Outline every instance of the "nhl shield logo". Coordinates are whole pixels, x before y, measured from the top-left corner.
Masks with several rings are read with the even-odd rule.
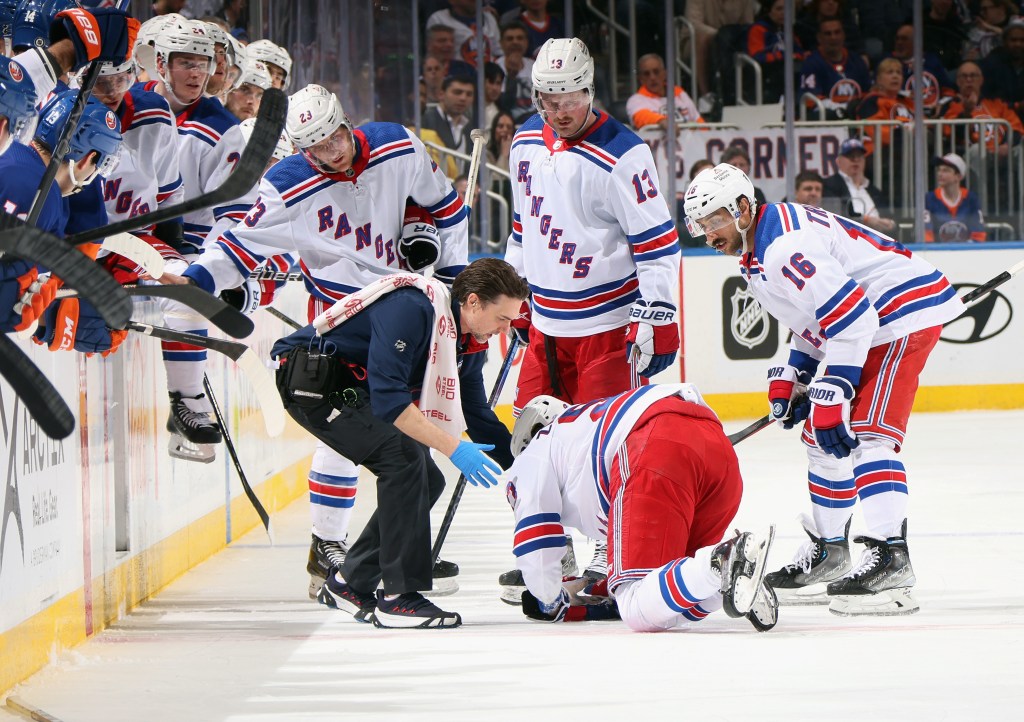
[[[723,348],[727,357],[731,359],[763,359],[772,358],[778,349],[778,324],[762,307],[749,290],[745,281],[737,276],[726,280],[722,289],[722,316]]]

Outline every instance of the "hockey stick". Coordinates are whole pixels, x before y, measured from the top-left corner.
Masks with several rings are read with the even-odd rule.
[[[247,379],[255,394],[261,410],[268,435],[275,438],[284,431],[286,415],[272,375],[253,350],[241,343],[209,337],[131,321],[127,325],[127,329],[165,340],[174,341],[212,350],[225,355],[234,361]]]
[[[303,326],[279,310],[271,306],[264,306],[265,310],[273,316],[277,318],[296,330],[303,328]]]
[[[466,199],[464,203],[468,208],[472,208],[474,194],[476,190],[478,173],[486,140],[486,133],[480,129],[475,129],[471,131],[470,136],[473,146],[470,162],[467,175],[467,183],[465,195]]]
[[[175,205],[158,209],[94,229],[69,236],[66,240],[73,245],[96,241],[110,235],[131,231],[178,217],[199,210],[223,204],[241,197],[259,182],[283,129],[287,110],[287,98],[283,91],[272,88],[265,91],[260,104],[260,108],[252,134],[234,170],[218,188]]]
[[[1020,261],[1009,269],[1003,272],[969,292],[960,297],[961,302],[966,305],[978,300],[1019,273],[1024,270],[1024,261]],[[738,432],[728,436],[729,441],[734,445],[755,434],[770,425],[773,421],[770,415],[766,415]],[[946,323],[952,323],[959,319],[962,315]]]
[[[16,344],[5,334],[0,334],[0,373],[9,384],[25,406],[29,413],[46,435],[55,440],[64,439],[74,431],[75,419],[68,406],[50,382],[40,370]]]
[[[432,548],[432,558],[435,563],[439,560],[441,549],[450,529],[456,511],[467,483],[465,476],[460,475],[455,489]],[[498,376],[488,399],[489,408],[493,409],[501,392],[510,370],[519,345],[519,337],[513,334],[509,342],[509,346]]]
[[[270,527],[271,521],[268,513],[250,485],[241,465],[226,423],[214,394],[212,386],[206,374],[204,374],[203,381],[204,388],[212,406],[213,411],[222,434],[225,445],[229,453],[246,495],[260,519],[272,545],[273,539]]]
[[[254,325],[252,320],[219,298],[214,297],[199,287],[189,284],[179,285],[145,285],[141,286],[129,285],[120,287],[131,297],[158,297],[171,299],[190,307],[226,333],[236,338],[246,338],[254,331]],[[61,290],[57,294],[58,298],[75,297],[78,292]]]
[[[31,226],[9,214],[0,213],[0,251],[31,262],[50,271],[94,305],[109,327],[122,329],[132,314],[132,301],[112,276],[90,258],[76,249],[67,248],[57,237]]]
[[[121,233],[105,238],[102,245],[103,249],[122,256],[134,263],[144,270],[146,274],[155,279],[163,275],[165,268],[165,260],[155,248],[136,236],[128,233]]]

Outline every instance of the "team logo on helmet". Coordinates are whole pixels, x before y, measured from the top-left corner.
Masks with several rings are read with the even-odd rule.
[[[736,289],[730,299],[732,309],[730,325],[733,337],[737,343],[751,350],[765,341],[768,335],[770,328],[768,315],[753,295],[745,287]]]
[[[12,61],[9,64],[9,72],[13,80],[17,82],[21,82],[24,77],[22,70],[16,62]]]
[[[117,120],[115,116],[112,112],[108,110],[105,115],[105,121],[108,128],[112,130],[116,129],[117,125]]]

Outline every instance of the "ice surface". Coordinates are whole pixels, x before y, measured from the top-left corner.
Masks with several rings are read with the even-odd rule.
[[[764,635],[718,611],[695,628],[660,634],[635,634],[618,622],[549,625],[527,621],[518,609],[498,601],[497,575],[511,567],[512,517],[501,489],[467,488],[443,555],[461,565],[460,593],[436,602],[463,615],[465,626],[455,630],[379,630],[307,600],[305,563],[309,540],[308,506],[304,498],[274,517],[278,544],[270,548],[260,528],[188,574],[132,614],[11,692],[64,721],[165,720],[482,720],[615,719],[648,720],[974,720],[1019,718],[1024,698],[1024,473],[1011,452],[1024,442],[1024,411],[914,415],[903,457],[910,485],[910,547],[922,612],[905,618],[846,619],[830,615],[825,607],[782,608],[778,627]],[[797,434],[771,428],[737,446],[747,490],[735,525],[757,529],[774,520],[779,531],[769,568],[785,564],[804,538],[795,515],[807,510],[806,473]],[[360,481],[356,523],[360,527],[375,496],[371,480]],[[590,546],[578,537],[576,551],[582,567],[589,560]],[[448,502],[445,496],[433,510],[436,526]],[[852,534],[863,529],[856,515]],[[729,433],[744,425],[731,421]]]

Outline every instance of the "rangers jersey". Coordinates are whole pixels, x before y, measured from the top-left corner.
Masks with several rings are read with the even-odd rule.
[[[178,137],[173,116],[166,100],[157,93],[145,90],[144,84],[137,83],[126,94],[116,112],[121,123],[123,141],[120,162],[112,175],[106,179],[104,187],[104,200],[110,220],[120,220],[149,212],[166,203],[173,205],[181,202],[183,196],[181,175],[179,171],[177,147]]]
[[[680,254],[677,231],[660,190],[651,151],[636,134],[602,111],[581,139],[564,141],[537,115],[527,120],[515,135],[510,153],[513,206],[513,225],[505,257],[529,283],[532,293],[532,322],[542,333],[562,337],[583,337],[626,326],[630,305],[642,298],[649,303],[658,301],[674,309],[674,292],[678,285]]]
[[[833,367],[862,368],[870,349],[953,319],[964,309],[946,276],[896,241],[861,224],[819,208],[790,203],[764,205],[758,212],[753,251],[741,257],[740,268],[752,293],[766,311],[792,330],[794,347]]]
[[[468,213],[448,180],[432,161],[421,142],[398,123],[372,123],[356,128],[353,132],[358,148],[351,173],[326,174],[314,169],[301,153],[287,157],[269,170],[259,184],[259,197],[242,222],[219,236],[200,260],[207,276],[196,280],[209,290],[235,287],[274,254],[297,252],[309,293],[330,304],[384,275],[408,268],[397,254],[407,197],[430,212],[439,231],[442,247],[434,276],[449,284],[468,261]]]
[[[707,407],[696,387],[690,384],[662,384],[643,387],[615,396],[569,407],[553,423],[542,430],[507,471],[507,497],[514,510],[516,522],[513,551],[527,587],[539,600],[548,601],[557,598],[561,585],[561,560],[564,550],[565,526],[575,528],[591,538],[600,540],[606,537],[613,499],[609,499],[610,475],[616,455],[636,423],[650,406],[659,400],[673,396]]]

